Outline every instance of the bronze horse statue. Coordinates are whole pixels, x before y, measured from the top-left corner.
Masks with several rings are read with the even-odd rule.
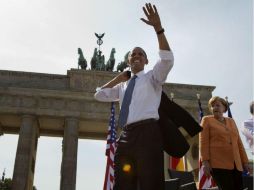
[[[115,48],[112,48],[110,55],[110,57],[106,64],[106,71],[113,71],[115,63],[114,53],[115,54],[116,53]]]
[[[95,48],[94,51],[93,56],[90,63],[91,67],[91,70],[96,70],[96,62],[97,52],[97,48]]]
[[[87,64],[87,62],[83,55],[82,49],[80,48],[78,48],[79,59],[78,60],[78,69],[80,66],[82,70],[83,69],[86,70]]]
[[[128,67],[129,67],[128,62],[128,58],[130,51],[129,51],[125,54],[124,59],[124,61],[123,61],[119,63],[118,62],[117,69],[117,73],[118,71],[123,72],[124,69]]]

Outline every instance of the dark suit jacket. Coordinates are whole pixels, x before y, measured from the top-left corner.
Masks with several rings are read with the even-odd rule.
[[[159,117],[160,115],[159,123],[162,135],[164,152],[165,151],[171,156],[175,157],[179,157],[179,158],[185,155],[188,150],[189,150],[190,146],[185,138],[179,130],[178,127],[183,127],[190,136],[192,137],[199,133],[202,129],[199,124],[189,113],[177,104],[169,99],[163,91],[161,97],[161,102],[159,108]]]

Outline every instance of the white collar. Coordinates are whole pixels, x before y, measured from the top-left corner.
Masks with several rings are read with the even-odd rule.
[[[138,78],[145,74],[144,70],[140,71],[139,72],[135,74]],[[132,78],[134,76],[133,72],[132,74]]]

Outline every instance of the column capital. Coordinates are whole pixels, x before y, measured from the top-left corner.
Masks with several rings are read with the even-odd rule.
[[[64,127],[71,126],[73,126],[74,128],[74,126],[78,128],[79,126],[79,119],[74,117],[67,117],[65,118]]]
[[[36,116],[31,114],[24,114],[20,117],[23,119],[30,119],[35,120],[36,118]]]
[[[78,122],[80,120],[78,118],[74,117],[66,117],[65,120],[65,122],[73,121],[74,122]]]
[[[38,137],[40,136],[39,127],[39,123],[37,119],[37,116],[32,114],[24,114],[21,116],[22,122],[21,126],[22,125],[31,125],[36,128],[36,136]]]

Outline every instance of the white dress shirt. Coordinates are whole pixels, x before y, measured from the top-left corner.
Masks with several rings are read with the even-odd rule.
[[[174,60],[172,51],[160,50],[159,55],[160,58],[155,65],[153,69],[145,73],[144,70],[136,74],[137,76],[131,102],[129,108],[129,113],[127,121],[127,124],[130,124],[139,121],[152,118],[159,119],[158,109],[160,104],[162,90],[162,86],[166,79],[169,72],[173,66]],[[106,88],[97,90],[94,96],[98,101],[110,102],[115,101],[119,101],[121,106],[125,92],[129,82],[129,80],[125,82],[120,83],[112,88]]]

